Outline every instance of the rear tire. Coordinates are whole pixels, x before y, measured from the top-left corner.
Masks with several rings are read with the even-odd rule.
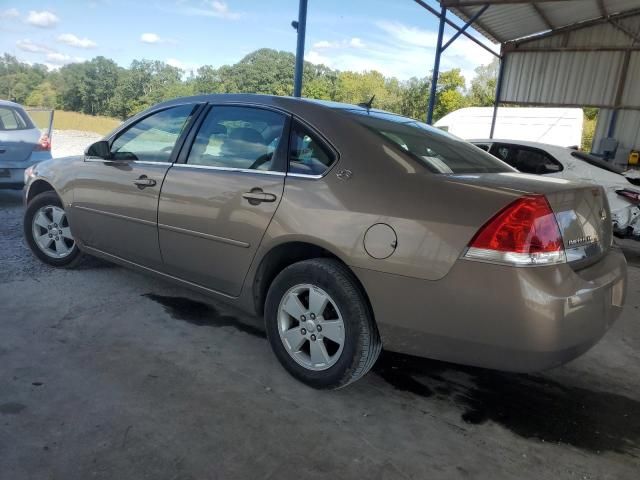
[[[24,234],[28,245],[36,257],[45,263],[55,267],[66,268],[73,268],[79,264],[83,256],[73,238],[62,202],[54,191],[46,191],[34,197],[28,204],[24,216]]]
[[[298,262],[284,269],[275,279],[269,289],[265,305],[265,320],[268,339],[277,358],[287,371],[298,380],[316,389],[336,389],[341,388],[359,379],[371,369],[381,352],[382,344],[369,305],[356,279],[345,265],[334,259],[319,258]]]

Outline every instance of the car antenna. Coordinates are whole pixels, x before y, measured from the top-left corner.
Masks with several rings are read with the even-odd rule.
[[[372,104],[375,98],[375,93],[370,99],[368,102],[363,102],[358,104],[358,106],[365,108],[368,110],[369,110],[372,108]]]

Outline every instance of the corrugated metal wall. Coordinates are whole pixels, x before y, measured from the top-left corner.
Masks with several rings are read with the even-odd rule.
[[[507,51],[501,98],[502,102],[534,105],[601,106],[593,148],[599,154],[601,140],[607,136],[621,76],[624,70],[622,65],[626,62],[625,51],[554,51],[518,52]],[[640,109],[640,51],[632,51],[629,55],[628,67],[619,107],[619,111],[613,137],[620,142],[616,159],[617,163],[625,163],[631,149],[640,149],[640,111],[627,109]],[[539,48],[570,47],[575,48],[613,46],[627,47],[633,45],[631,37],[609,23],[594,26],[520,44],[524,48]],[[640,15],[623,19],[618,22],[626,29],[640,36]]]
[[[620,52],[528,52],[526,53],[507,53],[501,101],[523,104],[540,104],[576,106],[585,105],[600,105],[613,106],[624,54]]]
[[[636,110],[619,110],[614,131],[612,137],[619,141],[615,163],[622,165],[627,164],[629,154],[631,150],[640,150],[640,111]],[[613,113],[613,110],[607,109],[601,109],[598,116],[598,121],[594,138],[593,151],[597,153],[602,153],[601,140],[607,137]]]
[[[624,52],[601,51],[581,52],[572,51],[560,52],[547,51],[529,52],[507,51],[501,101],[525,104],[592,105],[613,107],[624,60]],[[627,47],[633,45],[631,37],[609,23],[594,26],[528,42],[522,43],[522,47],[543,49],[557,47],[583,48],[609,46]],[[622,105],[640,108],[640,90],[637,86],[640,70],[640,51],[633,51],[631,55]],[[620,25],[631,32],[637,32],[640,36],[640,16],[619,20]]]

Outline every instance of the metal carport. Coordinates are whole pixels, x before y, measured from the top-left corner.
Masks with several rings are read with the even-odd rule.
[[[461,34],[488,48],[466,30],[470,26],[493,43],[500,43],[500,66],[494,111],[494,125],[498,105],[549,106],[588,106],[601,108],[592,150],[598,154],[612,148],[608,138],[614,138],[619,144],[615,159],[617,163],[625,163],[630,150],[640,148],[640,4],[640,0],[439,0],[439,9],[422,0],[412,0],[440,18],[439,31],[427,117],[430,123],[434,104],[441,53]],[[301,60],[304,54],[304,36],[307,0],[300,0],[297,58]],[[456,32],[443,46],[443,33],[446,24]],[[296,95],[300,93],[302,61],[296,71]],[[454,15],[464,21],[465,25],[459,25],[450,18]]]

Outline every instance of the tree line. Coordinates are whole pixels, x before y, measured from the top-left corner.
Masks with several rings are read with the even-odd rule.
[[[260,49],[249,54],[235,64],[218,67],[205,66],[187,74],[182,70],[160,61],[134,60],[128,68],[119,67],[113,60],[100,56],[88,61],[66,65],[57,70],[49,71],[43,64],[29,65],[8,54],[0,58],[0,97],[29,106],[45,107],[124,119],[160,101],[181,96],[211,93],[256,93],[278,95],[292,95],[295,54],[268,49]],[[366,101],[375,95],[374,106],[414,118],[424,119],[431,77],[414,78],[404,81],[385,76],[376,71],[360,72],[334,70],[324,66],[305,62],[303,81],[303,96],[355,104]],[[493,104],[498,62],[476,68],[476,75],[467,89],[460,69],[454,69],[441,72],[437,88],[437,100],[434,116],[436,120],[450,112],[466,106],[488,106]]]

